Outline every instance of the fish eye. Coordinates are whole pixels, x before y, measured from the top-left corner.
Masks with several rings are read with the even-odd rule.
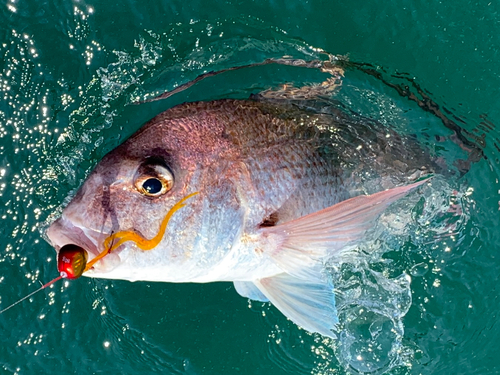
[[[173,176],[169,169],[161,165],[151,165],[145,164],[139,169],[138,174],[134,182],[134,185],[137,191],[142,194],[151,197],[158,197],[168,192],[173,187]]]
[[[143,182],[142,185],[142,189],[149,194],[157,194],[161,192],[163,186],[160,180],[156,178],[149,178]]]

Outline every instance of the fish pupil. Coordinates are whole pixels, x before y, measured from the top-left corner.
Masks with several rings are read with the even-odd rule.
[[[155,194],[159,193],[162,189],[162,185],[161,181],[155,178],[150,178],[145,181],[144,182],[142,186],[144,190],[145,191],[150,194]]]

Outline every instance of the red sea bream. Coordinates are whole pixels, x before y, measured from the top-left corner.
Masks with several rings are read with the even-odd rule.
[[[57,251],[68,243],[83,248],[91,260],[103,251],[105,239],[113,233],[127,230],[147,239],[157,236],[161,222],[175,204],[192,193],[197,193],[186,200],[183,207],[173,214],[159,243],[152,250],[142,250],[132,241],[125,242],[97,263],[85,275],[100,278],[170,282],[197,282],[232,281],[239,294],[254,300],[269,301],[294,322],[309,331],[333,337],[337,316],[332,282],[323,269],[325,262],[361,240],[383,211],[391,204],[425,182],[430,162],[415,142],[382,129],[380,125],[338,110],[325,110],[327,106],[254,99],[187,103],[172,108],[154,118],[129,139],[103,158],[55,222],[47,229],[48,238]]]

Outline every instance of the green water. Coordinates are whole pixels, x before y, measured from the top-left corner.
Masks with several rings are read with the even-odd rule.
[[[127,105],[139,97],[171,89],[205,72],[287,55],[308,59],[320,57],[319,48],[376,70],[386,83],[408,88],[419,97],[416,82],[449,119],[460,125],[469,139],[485,153],[462,178],[449,176],[436,200],[429,196],[415,208],[413,226],[394,240],[396,250],[383,255],[391,259],[392,279],[404,273],[411,275],[411,305],[395,327],[381,323],[381,332],[397,332],[395,351],[382,361],[379,373],[408,374],[500,374],[497,339],[500,333],[497,317],[500,305],[497,277],[500,266],[497,251],[500,240],[499,189],[500,132],[496,127],[500,106],[500,5],[495,2],[329,1],[118,1],[33,1],[11,0],[0,3],[0,220],[0,310],[57,276],[54,251],[42,238],[41,229],[54,216],[100,158],[158,113],[180,102],[231,97],[240,98],[286,82],[301,84],[321,81],[325,75],[297,68],[268,66],[223,74],[205,81],[165,101],[137,106]],[[345,374],[353,362],[339,344],[302,331],[269,304],[250,303],[236,293],[230,283],[180,285],[84,279],[58,283],[0,315],[0,372],[8,374],[72,373],[79,374]],[[433,114],[423,110],[372,75],[348,69],[339,98],[351,108],[401,132],[415,134],[429,149],[451,166],[466,153],[451,140],[435,144],[436,136],[448,137],[453,133]],[[461,207],[457,216],[442,210],[440,202],[454,200]],[[438,228],[451,224],[453,235],[448,236]],[[361,322],[357,335],[364,338]]]

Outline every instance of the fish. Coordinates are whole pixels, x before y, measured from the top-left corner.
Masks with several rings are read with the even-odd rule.
[[[184,103],[171,108],[153,118],[122,144],[103,157],[56,220],[46,230],[47,239],[57,252],[67,245],[83,249],[90,261],[102,255],[108,242],[116,240],[115,246],[83,275],[99,278],[138,281],[183,283],[232,282],[239,295],[257,301],[270,302],[294,323],[308,331],[334,338],[338,322],[333,281],[325,270],[325,264],[365,239],[381,214],[392,204],[428,182],[433,170],[433,161],[415,140],[395,133],[374,122],[343,110],[331,102],[280,100],[255,96],[248,99],[229,99]],[[142,239],[150,245],[146,250],[139,246]],[[403,208],[411,211],[411,201]]]

